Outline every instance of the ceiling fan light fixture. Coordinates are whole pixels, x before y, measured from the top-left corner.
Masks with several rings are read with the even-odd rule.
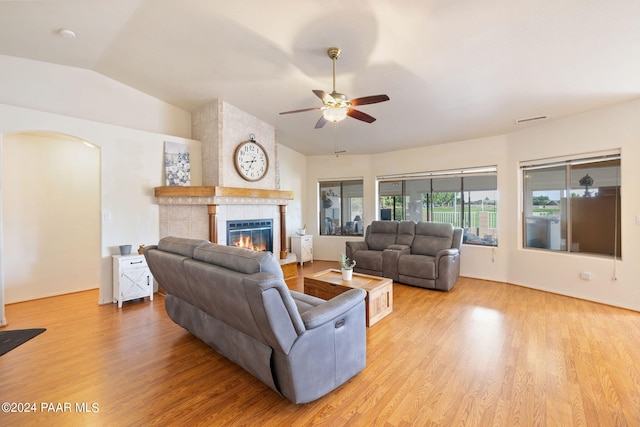
[[[357,98],[349,100],[346,95],[337,92],[335,87],[336,77],[336,61],[342,51],[338,48],[332,47],[327,52],[333,63],[333,90],[330,94],[322,90],[311,90],[315,95],[322,100],[322,107],[314,107],[282,112],[279,114],[286,114],[317,110],[321,110],[322,115],[315,125],[315,129],[320,129],[328,122],[336,123],[343,120],[348,116],[367,123],[373,123],[376,119],[369,115],[351,107],[355,106],[373,104],[390,100],[388,96],[384,94]]]
[[[337,106],[333,107],[324,108],[322,111],[323,116],[326,120],[331,122],[336,123],[343,120],[347,117],[348,109],[349,108]]]

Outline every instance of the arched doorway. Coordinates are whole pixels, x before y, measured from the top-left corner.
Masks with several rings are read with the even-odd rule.
[[[100,250],[101,246],[100,213],[100,148],[74,137],[53,132],[22,132],[2,134],[2,164],[0,169],[2,178],[2,254],[4,294],[4,304],[95,288],[100,287]]]

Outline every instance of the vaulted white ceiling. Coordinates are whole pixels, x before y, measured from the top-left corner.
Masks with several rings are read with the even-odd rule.
[[[277,127],[279,142],[305,154],[331,154],[336,146],[351,153],[373,153],[508,133],[540,122],[516,125],[515,120],[544,115],[552,120],[640,96],[640,0],[542,0],[523,2],[508,0],[371,0],[367,1],[309,0],[64,0],[56,1],[0,1],[0,54],[15,56],[90,69],[189,111],[219,98]],[[325,51],[334,45],[343,49],[338,61],[336,89],[351,98],[385,93],[391,101],[357,108],[379,119],[370,125],[352,118],[314,130],[319,111],[280,116],[279,112],[322,105],[311,89],[332,90],[332,64]],[[78,34],[75,40],[65,39],[58,34],[59,28],[70,28]]]

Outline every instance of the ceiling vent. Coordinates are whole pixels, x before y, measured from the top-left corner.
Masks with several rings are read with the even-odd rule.
[[[522,124],[537,121],[548,119],[548,116],[544,115],[540,115],[542,116],[537,116],[520,119],[518,119],[514,122],[517,124]]]

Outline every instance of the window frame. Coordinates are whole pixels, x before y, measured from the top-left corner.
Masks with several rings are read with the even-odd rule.
[[[464,236],[463,243],[477,246],[498,247],[498,210],[497,165],[452,170],[448,170],[381,176],[377,176],[377,218],[382,220],[382,197],[390,197],[389,189],[381,190],[386,183],[395,183],[401,193],[394,196],[401,198],[403,205],[401,219],[397,214],[396,209],[393,210],[390,220],[432,221],[436,218],[438,205],[434,198],[434,194],[439,193],[445,194],[453,193],[453,221],[446,221],[464,229]],[[471,199],[471,190],[465,190],[465,180],[469,181],[474,178],[488,176],[495,180],[495,189],[482,191],[495,192],[495,200],[493,200],[493,217],[485,222],[495,227],[487,227],[483,236],[479,236],[481,229],[479,225],[480,219],[473,223],[477,226],[471,227],[471,210],[474,203]],[[407,190],[411,183],[420,180],[428,181],[428,192],[422,192],[423,207],[419,218],[411,218],[417,216],[410,209],[409,201],[411,194]],[[449,188],[456,188],[452,191],[443,191]],[[476,234],[470,233],[474,228]],[[426,207],[424,200],[426,193]],[[458,178],[457,184],[453,181]],[[488,219],[491,214],[486,214]],[[457,206],[461,207],[459,212]],[[426,212],[426,219],[423,217]]]
[[[521,183],[520,187],[521,219],[521,225],[520,236],[522,249],[586,256],[596,256],[622,260],[621,228],[621,172],[622,166],[621,149],[597,153],[578,154],[559,158],[544,159],[521,162],[519,167]],[[580,215],[576,215],[578,202],[582,199],[597,199],[603,191],[602,200],[613,195],[613,206],[608,206],[613,212],[613,239],[602,245],[613,244],[609,253],[580,248],[580,241],[574,241],[574,234],[585,221],[580,219]],[[550,230],[548,241],[538,245],[534,244],[533,231],[529,233],[529,228],[534,226],[532,222],[535,216],[534,199],[542,196],[534,196],[535,191],[542,192],[560,191],[560,201],[555,201],[559,207],[558,219],[560,230],[558,237],[560,241],[559,247],[544,247],[551,246],[552,239]],[[593,198],[589,194],[588,187],[584,189],[578,189],[574,184],[576,172],[581,169],[589,169],[584,165],[594,165],[592,171],[607,167],[606,163],[615,162],[616,175],[612,186],[611,177],[602,186],[602,179],[595,181],[598,192]],[[536,174],[541,171],[549,173],[553,173],[554,168],[557,175],[563,175],[562,188],[550,189],[535,188],[527,185],[532,173]],[[578,195],[576,190],[583,191],[583,196]]]
[[[319,204],[318,211],[318,236],[364,236],[364,205],[365,201],[364,192],[364,180],[361,178],[340,178],[338,179],[318,180],[318,199]],[[359,192],[360,196],[356,196],[345,194],[345,188],[355,185],[360,185]],[[354,207],[354,199],[360,199],[360,208]],[[331,200],[332,204],[328,208],[325,204],[325,199]],[[331,215],[327,216],[327,209],[332,209]],[[333,207],[337,198],[338,207]],[[330,194],[322,189],[329,188]],[[332,191],[336,190],[337,194]]]

